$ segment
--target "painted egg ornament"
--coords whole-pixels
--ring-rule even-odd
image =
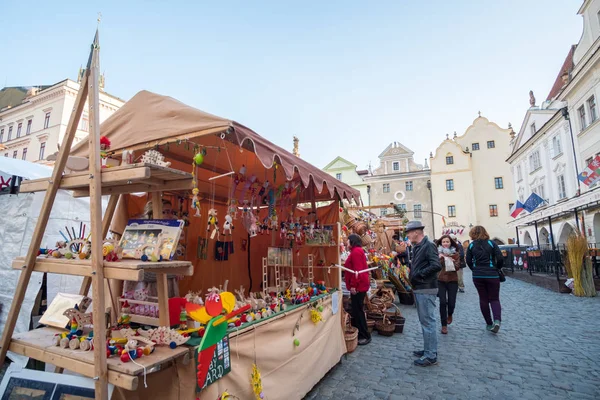
[[[319,306],[318,309],[319,312],[323,312],[324,309],[323,306]]]
[[[295,338],[297,339],[294,339],[294,346],[297,347],[301,344],[300,343],[299,339]]]
[[[204,159],[204,155],[201,153],[197,153],[194,157],[194,163],[197,165],[201,165],[203,163]]]

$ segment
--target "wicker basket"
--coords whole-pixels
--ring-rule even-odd
[[[363,247],[367,247],[371,245],[373,243],[372,239],[369,235],[365,234],[364,233],[361,237],[361,243]]]
[[[390,321],[388,317],[384,315],[383,319],[382,320],[375,323],[375,328],[381,336],[393,336],[395,332],[395,324]]]
[[[358,329],[354,327],[350,324],[350,319],[349,314],[345,313],[344,317],[345,319],[345,330],[344,335],[346,344],[347,352],[351,353],[357,348],[358,344]]]
[[[375,320],[373,320],[369,319],[368,321],[367,319],[367,324],[368,332],[371,333],[373,332],[375,325]]]

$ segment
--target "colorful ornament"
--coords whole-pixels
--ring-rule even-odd
[[[200,152],[201,153],[197,153],[194,157],[194,163],[199,166],[200,165],[203,163],[204,159],[204,155]]]
[[[259,400],[264,398],[261,375],[256,363],[254,363],[252,367],[251,378],[251,382],[255,396],[255,399]]]
[[[195,210],[194,217],[201,217],[201,213],[199,195],[198,197],[199,192],[199,188],[195,188],[192,190],[192,194],[193,194],[191,207]]]

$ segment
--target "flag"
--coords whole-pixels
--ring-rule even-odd
[[[513,206],[510,211],[510,215],[514,218],[515,218],[524,210],[524,206],[518,199],[515,204]]]
[[[597,155],[592,161],[579,175],[579,180],[588,186],[591,186],[600,180],[600,155]]]
[[[535,193],[531,193],[531,194],[528,199],[527,199],[523,205],[523,208],[530,213],[534,211],[540,204],[544,203],[544,201],[540,196]]]

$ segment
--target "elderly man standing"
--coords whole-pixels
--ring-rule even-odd
[[[424,342],[424,350],[415,351],[414,355],[419,358],[414,361],[414,365],[425,367],[437,364],[437,341],[436,318],[437,275],[442,268],[436,246],[424,233],[424,227],[420,221],[411,221],[406,225],[405,232],[412,245],[412,252],[409,278],[414,291],[419,319],[422,327]]]

